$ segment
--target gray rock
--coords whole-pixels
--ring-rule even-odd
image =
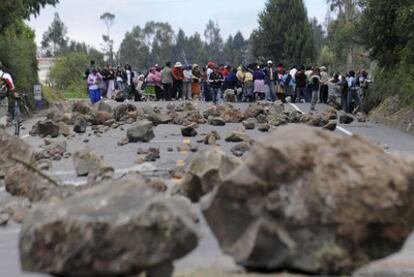
[[[63,276],[134,276],[145,271],[150,274],[157,273],[159,277],[171,276],[171,262],[184,256],[196,247],[198,242],[198,229],[195,221],[196,217],[191,211],[190,203],[181,198],[175,197],[167,198],[147,185],[145,180],[137,175],[133,175],[86,190],[57,204],[41,205],[36,206],[28,216],[22,227],[19,244],[21,265],[24,271],[46,273]]]
[[[251,119],[248,119],[242,122],[243,125],[245,129],[249,130],[254,129],[257,122],[257,120],[253,118],[249,118]]]
[[[103,111],[111,114],[113,113],[113,109],[112,108],[109,104],[102,100],[101,101],[100,100],[98,104],[97,102],[97,107],[98,111]]]
[[[240,160],[227,155],[219,149],[209,149],[196,154],[192,160],[187,171],[184,176],[182,183],[179,186],[179,193],[189,198],[193,202],[198,202],[202,196],[212,191],[216,185],[220,184],[224,178],[240,164]]]
[[[335,121],[330,121],[327,125],[323,126],[323,130],[324,129],[331,131],[335,131],[337,126],[337,122]]]
[[[86,131],[87,126],[87,122],[85,118],[81,116],[78,116],[75,118],[73,130],[76,133],[85,133]]]
[[[72,111],[73,113],[77,113],[85,115],[87,115],[91,112],[91,108],[86,104],[83,102],[80,101],[73,103],[72,107]]]
[[[187,126],[181,128],[181,132],[184,137],[193,137],[197,136],[198,133],[196,129],[197,124],[191,124]]]
[[[237,157],[242,157],[244,154],[250,150],[250,145],[246,143],[241,143],[232,147],[231,152],[231,153]]]
[[[211,145],[215,145],[217,141],[221,139],[220,135],[217,133],[218,132],[214,130],[206,134],[203,140],[204,144]]]
[[[321,275],[349,275],[352,271],[373,260],[387,256],[399,250],[410,233],[414,222],[414,203],[412,199],[414,188],[411,184],[414,179],[414,169],[409,162],[401,158],[386,154],[382,149],[368,140],[360,137],[349,137],[302,125],[289,125],[277,129],[255,143],[242,164],[229,174],[221,184],[216,185],[216,190],[202,199],[202,207],[208,223],[224,252],[231,255],[238,263],[248,268],[258,270],[280,270],[287,269]]]
[[[143,120],[136,123],[130,127],[127,131],[127,137],[129,142],[149,142],[155,137],[154,132],[152,129],[153,125],[151,121],[147,120]]]
[[[209,124],[215,126],[224,126],[226,125],[226,121],[223,118],[219,117],[216,117],[212,118],[210,121],[209,119]]]
[[[248,142],[248,143],[252,140],[250,136],[246,133],[241,131],[232,131],[228,133],[227,132],[225,139],[226,142]]]
[[[89,149],[85,149],[75,153],[72,157],[73,162],[74,166],[77,176],[87,176],[90,174],[103,174],[107,171],[115,171],[110,167],[105,164],[103,158],[96,155]]]
[[[50,137],[54,138],[59,136],[59,127],[57,124],[50,120],[47,120],[43,121],[39,121],[37,125],[38,131],[38,135],[43,138],[44,137],[50,136]]]
[[[130,143],[131,142],[150,142],[155,136],[153,130],[153,123],[147,120],[143,120],[136,123],[130,127],[127,131],[127,137]]]
[[[345,113],[341,113],[339,116],[339,123],[342,124],[349,124],[353,122],[354,120],[354,119],[353,115]]]

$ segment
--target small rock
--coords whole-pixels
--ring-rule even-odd
[[[85,118],[81,116],[78,116],[75,118],[73,131],[76,133],[85,133],[86,131],[87,126],[87,122]]]
[[[7,224],[9,220],[10,216],[8,214],[4,213],[0,213],[0,226],[3,226]]]
[[[50,120],[44,120],[46,121],[42,121],[38,122],[37,129],[38,127],[38,135],[43,138],[49,136],[53,138],[58,137],[59,135],[59,127],[57,124]]]
[[[245,129],[250,130],[250,129],[254,129],[256,124],[257,120],[253,118],[249,118],[251,119],[248,119],[242,122],[243,125]]]
[[[123,138],[117,142],[118,147],[119,146],[123,146],[129,143],[129,142],[128,138]]]
[[[153,130],[153,125],[152,121],[144,120],[136,123],[127,130],[127,135],[129,142],[150,142],[155,136]]]
[[[250,145],[246,143],[241,143],[232,147],[231,152],[231,153],[237,157],[242,157],[244,154],[250,150]]]
[[[89,143],[89,139],[84,139],[83,142],[85,143]]]
[[[217,140],[220,140],[221,138],[217,131],[214,130],[205,135],[205,136],[202,142],[204,142],[204,144],[211,145],[215,145]]]
[[[349,124],[353,122],[354,121],[354,117],[350,114],[345,113],[341,113],[339,116],[339,123],[342,124]]]
[[[197,125],[193,123],[194,124],[191,124],[182,128],[181,127],[181,132],[184,137],[193,137],[197,136],[198,133],[195,127]]]
[[[258,130],[261,132],[268,132],[270,129],[270,125],[266,123],[262,123],[264,124],[260,124],[258,127]]]
[[[226,135],[225,140],[227,142],[249,142],[252,140],[250,136],[247,133],[239,131],[231,131]]]
[[[335,121],[331,121],[326,125],[321,128],[331,131],[335,131],[337,126],[337,122]]]
[[[212,118],[210,121],[209,119],[209,124],[215,126],[225,126],[226,124],[225,120],[223,118],[219,117],[216,117]]]

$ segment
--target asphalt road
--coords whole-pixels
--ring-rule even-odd
[[[200,125],[197,138],[185,139],[181,136],[180,126],[174,125],[159,125],[154,130],[157,137],[149,143],[128,144],[121,147],[117,146],[117,142],[125,136],[128,126],[124,126],[124,130],[120,129],[111,129],[100,137],[89,135],[92,131],[89,127],[87,133],[68,140],[68,152],[73,153],[78,150],[88,147],[98,154],[103,156],[106,163],[116,169],[116,174],[120,175],[131,170],[139,170],[150,171],[157,168],[160,172],[165,172],[173,168],[180,163],[188,163],[194,153],[177,151],[177,146],[182,146],[189,143],[203,149],[211,147],[195,142],[203,137],[202,134],[215,129],[222,138],[220,147],[229,154],[233,144],[224,142],[224,137],[227,132],[243,127],[241,124],[228,124],[222,127],[217,127],[206,125]],[[200,268],[209,269],[213,268],[225,271],[238,270],[231,258],[221,254],[217,242],[202,218],[200,225],[202,238],[197,249],[184,258],[176,262],[177,271],[187,271]],[[414,154],[414,137],[396,129],[390,129],[380,124],[370,123],[357,123],[339,126],[336,132],[346,135],[354,134],[364,136],[378,143],[389,145],[389,152],[393,154]],[[0,276],[8,277],[39,276],[43,275],[21,273],[20,269],[17,245],[19,229],[19,225],[13,225],[5,228],[0,228]],[[52,169],[46,173],[54,176],[66,184],[81,184],[87,181],[83,178],[76,177],[71,159],[53,162]],[[138,165],[134,162],[139,158],[137,151],[138,147],[146,148],[155,146],[160,148],[161,159],[154,163],[147,163]],[[404,251],[392,258],[398,262],[403,262],[411,267],[414,275],[414,238],[408,241]],[[38,118],[25,122],[21,137],[36,149],[42,144],[43,140],[37,137],[31,137],[26,135]],[[306,104],[287,105],[288,110],[300,110],[307,113],[310,107]],[[251,137],[255,139],[260,138],[264,134],[256,130],[247,130]],[[0,186],[0,201],[8,196]],[[246,108],[248,104],[237,104],[242,110]],[[154,105],[166,106],[166,103],[150,103]],[[321,111],[325,109],[324,104],[317,107]],[[199,207],[195,204],[193,209],[199,213]],[[174,147],[173,153],[166,150],[170,147]],[[200,108],[204,109],[206,103],[200,103]],[[84,143],[84,139],[89,139],[89,143]],[[145,105],[149,103],[139,103],[136,105]],[[110,105],[117,105],[113,101]]]

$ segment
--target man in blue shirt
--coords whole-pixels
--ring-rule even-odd
[[[347,108],[346,112],[351,113],[349,112],[354,112],[358,111],[361,106],[361,101],[358,90],[354,71],[350,71],[349,73],[348,82],[348,88],[349,86],[347,101]],[[352,109],[353,103],[355,100],[355,104],[354,109]]]

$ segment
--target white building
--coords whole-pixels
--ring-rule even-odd
[[[38,59],[37,57],[38,67],[38,76],[40,83],[45,85],[46,84],[48,80],[48,76],[51,68],[54,64],[56,62],[57,58],[47,58],[39,57]]]

